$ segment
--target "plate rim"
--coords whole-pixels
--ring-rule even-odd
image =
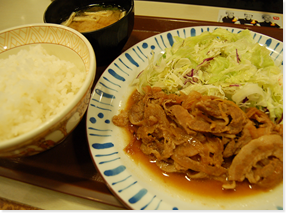
[[[135,44],[123,52],[111,63],[106,68],[101,76],[96,83],[94,89],[91,94],[91,99],[94,95],[96,89],[98,85],[104,76],[105,73],[109,71],[107,70],[111,68],[122,56],[123,55],[128,53],[137,46],[149,40],[157,37],[162,35],[177,31],[189,29],[193,28],[198,29],[213,28],[209,31],[211,31],[217,28],[221,28],[229,30],[230,29],[240,31],[245,30],[245,29],[237,27],[220,26],[212,25],[208,25],[204,26],[194,26],[178,28],[166,31],[160,33],[147,38]],[[116,191],[110,184],[110,182],[106,177],[101,170],[98,165],[98,163],[95,159],[92,154],[90,137],[89,136],[88,131],[89,115],[91,100],[90,101],[87,112],[86,121],[86,131],[89,150],[93,163],[100,174],[106,183],[107,186],[115,197],[121,201],[123,205],[130,209],[137,209],[135,208],[127,203],[125,199],[121,197]],[[277,43],[282,44],[282,47],[283,45],[283,41],[281,41],[270,36],[248,29],[251,33],[253,35],[259,35],[267,39],[271,39]],[[282,55],[283,53],[283,47],[282,48]],[[282,57],[282,61],[283,63],[283,59]],[[218,209],[221,210],[223,209]]]

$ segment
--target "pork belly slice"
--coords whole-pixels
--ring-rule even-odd
[[[256,184],[262,187],[269,188],[274,186],[278,183],[282,181],[283,177],[283,140],[281,136],[277,134],[271,135],[264,135],[256,139],[252,140],[247,144],[241,148],[240,152],[235,156],[230,166],[228,171],[229,175],[229,180],[239,181],[240,182],[246,179],[252,184]]]

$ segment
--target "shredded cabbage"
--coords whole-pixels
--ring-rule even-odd
[[[200,35],[193,37],[188,37],[184,39],[179,37],[174,37],[175,42],[172,47],[166,48],[164,54],[161,54],[155,62],[154,55],[149,59],[149,64],[137,77],[134,82],[139,92],[143,93],[143,87],[147,85],[154,87],[160,87],[167,93],[174,93],[178,94],[181,92],[188,94],[194,90],[206,95],[212,95],[227,99],[232,100],[244,110],[250,107],[256,107],[269,115],[272,121],[282,121],[283,111],[283,78],[281,68],[275,65],[268,49],[254,41],[249,30],[244,30],[237,34],[232,33],[223,28],[219,28],[211,32],[204,32]]]

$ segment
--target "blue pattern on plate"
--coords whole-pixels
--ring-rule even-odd
[[[154,194],[151,189],[142,186],[140,180],[137,180],[131,171],[123,164],[121,156],[121,150],[117,150],[117,143],[121,141],[114,133],[113,128],[115,128],[111,121],[112,116],[118,111],[118,106],[120,102],[120,95],[125,95],[128,82],[132,81],[134,77],[145,68],[149,58],[154,54],[157,55],[165,49],[173,45],[174,41],[173,37],[178,36],[184,38],[191,36],[196,36],[204,32],[212,31],[219,27],[206,26],[201,27],[193,27],[178,29],[163,33],[157,35],[138,43],[122,54],[108,67],[99,80],[96,85],[90,101],[90,105],[87,115],[87,126],[88,138],[90,149],[93,154],[93,159],[104,178],[110,186],[124,202],[133,209],[148,209],[152,210],[163,209],[178,210],[179,208],[173,203],[168,202],[161,198],[158,194]],[[252,32],[254,40],[264,46],[271,50],[270,56],[279,64],[283,65],[283,44],[275,39],[265,36],[255,32]],[[234,28],[224,28],[231,32],[236,33],[240,33],[242,29]],[[281,210],[281,205],[277,204],[276,209]],[[192,205],[187,208],[191,209]]]
[[[144,210],[148,207],[151,202],[152,204],[152,202],[156,196],[155,194],[152,199],[144,206],[139,210]],[[155,210],[156,210],[156,209],[155,208]]]
[[[257,42],[260,43],[261,38],[262,40],[262,36],[261,34]]]
[[[132,205],[133,204],[137,202],[141,199],[142,199],[142,197],[146,195],[148,191],[148,190],[144,188],[140,190],[134,195],[134,196],[129,199],[129,201]]]
[[[280,44],[281,43],[277,43],[273,50],[270,54],[271,57],[273,53],[277,48]]]
[[[101,85],[106,88],[110,90],[112,90],[116,92],[118,92],[118,90],[116,90],[105,85],[104,83],[100,82]]]
[[[117,152],[112,152],[114,153],[104,154],[100,154],[94,156],[96,157],[104,157],[114,155],[119,153]]]
[[[103,164],[112,162],[120,159],[120,157],[117,157],[117,158],[106,161],[100,161],[99,164]]]
[[[196,30],[193,28],[191,28],[191,37],[197,36],[196,35]]]
[[[103,79],[109,82],[109,83],[113,83],[112,84],[117,86],[121,88],[122,87],[118,84],[115,84],[115,83],[111,81],[107,78],[104,76],[103,75]],[[100,83],[101,83],[101,82],[100,81]]]
[[[112,185],[113,185],[124,182],[125,181],[132,176],[130,174],[129,176],[123,179],[116,182],[113,182]]]
[[[167,36],[167,38],[169,41],[170,46],[172,46],[174,42],[173,39],[173,35],[170,33],[168,33]]]
[[[109,148],[114,147],[114,144],[110,142],[111,143],[96,143],[92,144],[92,147],[95,149],[105,149]]]
[[[164,46],[165,49],[167,47],[164,42],[163,36],[161,35],[160,37],[162,42]],[[162,50],[161,46],[160,49]]]
[[[145,61],[137,52],[134,48],[132,48],[133,51],[144,63]],[[140,51],[141,54],[142,52],[140,49],[140,48],[137,49]]]
[[[104,130],[91,127],[88,127],[89,130],[104,131],[113,131],[108,129]]]
[[[111,109],[109,109],[96,106],[98,105],[90,104],[91,106],[102,110],[106,110],[111,111]]]
[[[106,170],[103,172],[105,176],[115,176],[125,171],[126,167],[123,165],[121,165],[113,169],[107,170]]]
[[[90,120],[90,122],[94,124],[95,122],[96,124],[96,118],[92,117],[88,120]]]
[[[118,68],[119,68],[120,71],[129,76],[129,74],[123,70],[115,63],[113,64]]]
[[[134,60],[127,52],[125,55],[128,60],[134,65],[137,67],[139,67],[139,64],[135,61]]]
[[[114,70],[110,69],[108,69],[108,72],[115,78],[124,82],[125,80],[126,79],[116,73]]]
[[[137,183],[137,181],[134,182],[122,189],[118,190],[119,194],[120,193],[129,188]]]
[[[105,92],[100,89],[95,89],[95,92],[100,96],[101,96],[112,99],[113,98],[115,98],[115,96],[111,94]]]
[[[119,57],[119,60],[127,69],[132,70],[129,66],[127,66]]]

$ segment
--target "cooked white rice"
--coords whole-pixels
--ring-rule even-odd
[[[61,60],[53,55],[49,55],[41,45],[37,45],[27,50],[22,50],[15,55],[11,55],[6,59],[0,59],[0,141],[6,140],[20,135],[34,129],[48,120],[59,112],[65,106],[71,101],[82,85],[86,76],[86,72],[79,70],[72,62]]]

